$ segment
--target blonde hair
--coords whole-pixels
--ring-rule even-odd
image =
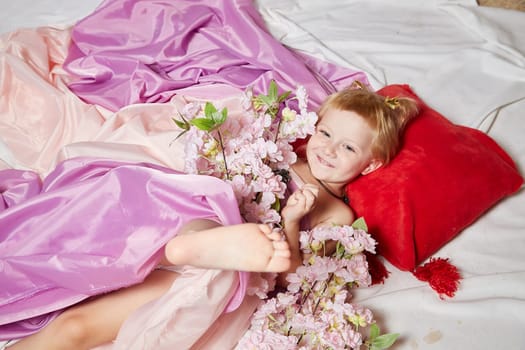
[[[407,124],[411,119],[417,115],[418,109],[417,103],[412,99],[405,97],[385,97],[367,89],[361,84],[353,84],[353,85],[331,95],[323,102],[318,113],[321,119],[327,110],[332,108],[344,111],[349,111],[354,112],[363,117],[370,127],[377,132],[372,145],[372,153],[375,158],[381,161],[386,165],[398,152],[400,148],[402,135]]]

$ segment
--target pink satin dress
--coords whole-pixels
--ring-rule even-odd
[[[129,163],[99,159],[77,158],[63,162],[41,182],[39,177],[28,171],[10,170],[0,171],[0,186],[2,190],[0,220],[1,233],[0,240],[0,339],[18,338],[39,330],[64,308],[87,298],[141,282],[157,266],[165,243],[175,235],[180,227],[192,220],[199,218],[216,220],[225,225],[242,223],[232,188],[223,181],[213,177],[183,174],[170,169],[145,163]],[[243,299],[248,274],[240,271],[227,287],[228,293],[219,312],[235,310]],[[187,285],[186,293],[195,288]]]

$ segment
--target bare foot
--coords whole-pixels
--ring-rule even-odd
[[[282,237],[280,233],[272,231],[267,225],[247,223],[229,226],[220,226],[184,234],[179,234],[168,242],[165,249],[166,258],[172,265],[190,265],[202,268],[263,272],[280,272],[287,271],[290,266],[290,251],[288,243]]]

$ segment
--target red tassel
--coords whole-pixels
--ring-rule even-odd
[[[371,276],[371,285],[380,284],[384,283],[384,281],[390,273],[386,268],[382,261],[377,257],[379,256],[366,252],[365,253],[367,259],[369,272]]]
[[[457,268],[448,261],[448,259],[438,258],[431,258],[430,261],[415,269],[413,273],[420,281],[427,281],[434,290],[437,291],[441,299],[444,299],[443,294],[449,297],[453,297],[458,288],[460,282],[461,276]]]

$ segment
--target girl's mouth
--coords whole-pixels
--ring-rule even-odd
[[[317,156],[317,158],[318,162],[322,165],[330,168],[334,168],[334,166],[330,163],[325,160],[323,160],[325,159],[319,156]]]

